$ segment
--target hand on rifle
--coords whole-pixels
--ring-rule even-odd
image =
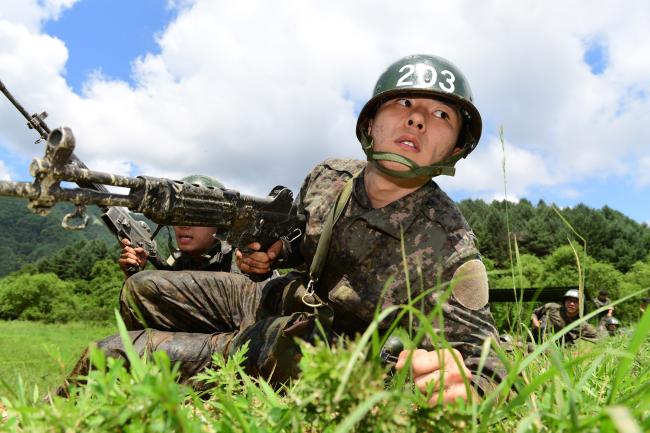
[[[136,267],[142,270],[146,264],[148,255],[142,247],[132,248],[129,239],[122,239],[121,242],[123,245],[122,253],[118,261],[121,269],[127,278],[133,274],[128,272],[128,267]]]
[[[242,272],[252,274],[265,274],[271,272],[271,267],[281,252],[283,247],[282,241],[278,240],[270,246],[266,252],[260,251],[261,245],[256,242],[249,244],[247,247],[255,251],[251,253],[244,253],[238,249],[236,252],[236,264]]]

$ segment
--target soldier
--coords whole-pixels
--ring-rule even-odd
[[[596,309],[606,306],[612,302],[608,295],[609,295],[608,291],[604,289],[599,291],[597,298],[596,297],[593,301]],[[599,313],[598,316],[599,321],[601,322],[607,317],[611,317],[613,314],[614,308],[612,307]]]
[[[217,239],[216,234],[216,228],[212,227],[186,226],[174,226],[174,230],[177,248],[173,249],[170,235],[169,245],[172,252],[167,261],[168,269],[176,271],[181,270],[197,270],[230,272],[233,261],[233,250],[230,245]],[[124,246],[118,262],[127,279],[131,274],[128,268],[134,266],[140,269],[144,269],[147,259],[147,253],[142,247],[132,248],[128,239],[122,241]],[[204,187],[211,187],[225,189],[224,185],[212,177],[200,175],[191,175],[180,180]]]
[[[620,321],[616,317],[610,316],[605,318],[603,322],[604,325],[602,329],[601,335],[608,336],[614,336],[620,333],[619,325],[620,327]]]
[[[307,220],[301,237],[277,242],[266,251],[259,251],[259,244],[252,244],[253,254],[236,253],[240,270],[252,274],[264,274],[276,267],[297,267],[297,271],[260,283],[241,275],[223,273],[143,271],[127,279],[123,293],[124,317],[137,351],[166,350],[172,362],[181,361],[181,380],[185,381],[210,364],[211,355],[216,352],[229,356],[246,343],[250,344],[245,370],[279,383],[299,374],[297,363],[300,353],[294,337],[312,341],[318,333],[315,321],[319,320],[329,336],[353,336],[364,331],[380,309],[404,304],[421,295],[417,306],[429,316],[433,327],[443,332],[452,350],[435,344],[438,333],[426,337],[418,350],[400,352],[397,368],[411,367],[416,386],[423,391],[428,387],[442,394],[444,402],[475,398],[491,389],[506,374],[493,351],[478,374],[482,345],[488,339],[498,339],[488,304],[487,274],[474,241],[474,235],[452,200],[431,179],[438,174],[453,175],[455,163],[473,150],[480,139],[482,122],[466,78],[456,66],[439,56],[415,55],[399,59],[380,76],[371,98],[359,114],[356,132],[369,161],[331,159],[320,164],[307,175],[295,207]],[[111,356],[122,356],[119,338],[109,337],[98,345]],[[380,330],[386,331],[395,319],[396,313],[379,323]],[[89,366],[82,358],[72,374],[83,374]],[[441,307],[442,318],[433,316],[435,306]],[[144,325],[137,321],[135,311],[141,311]],[[472,384],[468,393],[464,378]]]
[[[579,318],[578,310],[579,296],[579,291],[575,289],[570,289],[564,294],[563,301],[563,305],[552,303],[548,303],[534,310],[531,317],[533,329],[537,334],[538,342],[546,332],[557,332]],[[594,342],[598,339],[597,331],[585,321],[564,335],[563,340],[567,344],[572,343],[579,338]]]

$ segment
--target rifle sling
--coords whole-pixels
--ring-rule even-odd
[[[333,317],[333,313],[327,305],[315,292],[315,285],[318,281],[325,264],[327,257],[333,229],[334,226],[340,217],[346,205],[350,198],[353,189],[354,181],[363,171],[363,169],[351,177],[346,183],[337,200],[330,210],[326,218],[309,271],[309,281],[306,293],[302,300],[307,305],[314,308],[321,321],[331,325]],[[314,298],[315,303],[309,302],[308,297]]]

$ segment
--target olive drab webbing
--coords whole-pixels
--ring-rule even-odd
[[[331,209],[325,221],[317,246],[316,251],[310,266],[309,275],[309,280],[306,293],[302,296],[302,302],[306,305],[317,309],[325,304],[318,298],[315,292],[315,286],[324,267],[328,252],[333,228],[341,215],[351,195],[353,189],[354,181],[364,170],[361,170],[348,179],[335,204]],[[307,298],[312,297],[316,302],[313,303]]]
[[[453,64],[442,57],[431,55],[412,55],[403,58],[392,64],[379,78],[374,88],[373,95],[360,112],[356,128],[356,133],[368,160],[381,171],[392,176],[404,178],[423,177],[433,177],[439,175],[454,175],[455,171],[454,165],[458,160],[467,156],[477,145],[481,135],[482,123],[480,114],[473,102],[473,96],[468,82],[463,73]],[[461,129],[456,146],[462,149],[460,153],[433,165],[421,166],[404,156],[389,152],[374,152],[373,142],[368,132],[368,125],[380,106],[386,101],[398,97],[409,97],[432,98],[450,103],[458,109],[462,118]],[[406,166],[408,170],[402,171],[389,169],[382,166],[378,161],[392,161]]]

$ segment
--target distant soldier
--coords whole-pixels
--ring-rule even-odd
[[[612,316],[609,316],[604,319],[603,323],[603,327],[599,330],[602,336],[614,336],[620,334],[620,322],[617,318]]]
[[[599,309],[608,305],[612,302],[610,298],[607,290],[601,289],[596,297],[593,301],[595,309]],[[611,307],[597,314],[597,318],[598,322],[596,327],[600,330],[605,328],[605,323],[606,319],[613,316],[614,309],[615,308]]]
[[[597,297],[593,301],[596,309],[598,309],[612,303],[612,301],[609,297],[609,292],[603,288],[599,292]],[[612,307],[598,314],[598,318],[602,321],[606,317],[611,317],[613,314],[614,308]]]
[[[168,266],[167,270],[194,270],[231,272],[233,259],[233,248],[228,244],[217,239],[217,229],[213,227],[187,226],[173,226],[177,247],[170,256],[167,261]],[[142,247],[133,248],[127,239],[122,241],[124,246],[118,262],[127,279],[132,273],[127,270],[133,266],[143,270],[147,260],[147,253]],[[201,175],[191,175],[180,180],[203,187],[211,187],[225,189],[224,185],[214,178]],[[171,236],[170,238],[170,249],[172,249]]]
[[[579,300],[579,292],[575,288],[567,291],[564,295],[563,306],[556,303],[548,303],[534,310],[531,317],[533,328],[536,332],[539,341],[545,333],[551,333],[556,332],[572,323],[579,318],[578,310]],[[567,344],[572,343],[579,338],[594,342],[598,339],[598,333],[592,326],[585,321],[564,335],[563,340]]]

